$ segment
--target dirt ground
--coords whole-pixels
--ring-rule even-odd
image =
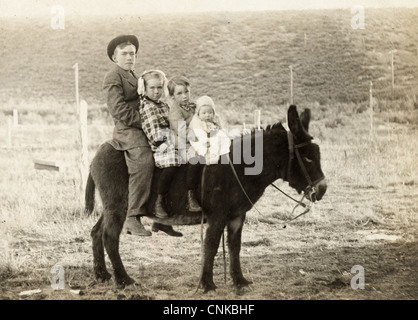
[[[138,238],[124,234],[121,239],[121,255],[129,274],[137,281],[136,285],[120,290],[116,288],[112,280],[107,283],[96,283],[93,277],[89,236],[74,238],[71,243],[54,243],[52,247],[44,241],[26,236],[26,240],[15,244],[15,255],[43,254],[48,265],[38,265],[36,269],[22,272],[11,271],[9,275],[3,273],[0,289],[0,299],[71,300],[75,299],[150,300],[206,300],[231,299],[253,300],[324,299],[328,300],[341,299],[418,299],[417,265],[418,249],[414,234],[407,230],[377,229],[371,221],[361,229],[343,234],[319,229],[314,225],[314,217],[298,221],[284,229],[279,221],[269,220],[246,224],[241,257],[244,275],[254,283],[238,293],[233,287],[228,273],[224,282],[224,263],[221,245],[215,261],[214,279],[219,289],[204,295],[201,290],[196,291],[200,269],[200,226],[184,226],[176,228],[185,234],[183,238],[171,238],[160,232],[149,238]],[[54,291],[51,287],[51,269],[54,258],[65,270],[65,289]],[[357,271],[351,272],[351,268],[357,265],[364,267],[364,289],[352,289],[351,282]],[[24,291],[41,289],[34,293]],[[225,260],[228,264],[228,253]]]

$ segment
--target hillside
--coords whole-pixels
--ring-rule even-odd
[[[157,68],[164,70],[168,76],[184,74],[190,78],[193,84],[193,97],[203,94],[213,95],[220,104],[233,107],[250,104],[262,107],[268,107],[289,102],[289,64],[294,68],[294,93],[296,102],[317,102],[323,106],[336,102],[354,102],[367,101],[369,94],[369,81],[373,81],[374,94],[382,100],[406,96],[415,101],[418,89],[418,9],[366,9],[364,30],[352,28],[350,24],[352,16],[349,10],[295,11],[247,13],[211,13],[195,15],[133,16],[115,18],[70,16],[66,17],[65,30],[55,30],[50,27],[50,15],[44,19],[14,18],[3,19],[0,25],[2,56],[2,64],[0,82],[0,103],[2,110],[11,110],[14,104],[26,101],[43,101],[51,99],[58,102],[74,102],[74,64],[78,62],[80,71],[80,96],[90,103],[103,104],[104,100],[101,94],[101,85],[104,74],[111,64],[106,55],[106,45],[111,38],[122,33],[132,33],[139,37],[141,45],[136,71],[140,74],[144,69]],[[391,89],[391,64],[389,51],[396,48],[395,61],[395,93]]]

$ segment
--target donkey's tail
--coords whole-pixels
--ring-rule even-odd
[[[85,212],[89,215],[93,212],[95,203],[95,184],[91,174],[90,172],[89,174],[86,186],[85,195]]]

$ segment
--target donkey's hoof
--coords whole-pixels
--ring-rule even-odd
[[[237,289],[240,289],[244,287],[248,286],[254,282],[248,280],[243,277],[243,278],[240,279],[235,282],[235,285]]]
[[[117,288],[122,289],[126,287],[126,286],[133,285],[135,282],[135,280],[129,277],[124,277],[126,278],[117,279],[116,282]]]
[[[207,284],[202,284],[203,292],[205,294],[211,291],[216,291],[217,286],[212,282],[213,283]]]
[[[96,270],[95,273],[95,277],[97,281],[104,282],[108,281],[113,276],[110,273],[105,270]]]

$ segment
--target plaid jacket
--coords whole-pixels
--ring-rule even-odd
[[[180,159],[177,151],[175,147],[175,139],[174,134],[170,127],[168,119],[169,109],[168,105],[163,102],[156,102],[146,97],[141,97],[141,101],[139,110],[141,116],[142,128],[148,139],[149,144],[154,154],[155,165],[160,168],[163,168],[175,166],[180,166]]]

